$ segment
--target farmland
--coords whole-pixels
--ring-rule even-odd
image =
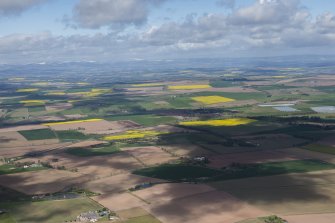
[[[212,69],[196,69],[144,71],[126,71],[73,73],[68,70],[62,75],[30,75],[0,76],[0,84],[5,89],[0,92],[0,209],[7,212],[0,215],[0,222],[57,222],[74,221],[78,215],[103,209],[108,211],[115,222],[128,223],[204,223],[263,223],[270,218],[290,220],[303,223],[307,218],[319,223],[328,218],[334,221],[335,205],[334,190],[335,156],[334,125],[335,121],[333,87],[335,80],[332,67],[319,68],[313,67],[277,67],[274,63],[273,67],[236,67]],[[114,222],[105,215],[100,222]],[[78,195],[72,191],[82,191]]]
[[[171,90],[187,90],[200,89],[204,89],[211,88],[211,86],[209,85],[177,85],[173,86],[168,86],[168,89]]]
[[[50,222],[50,223],[66,221],[75,219],[77,215],[83,212],[91,210],[97,210],[102,209],[100,205],[86,198],[78,198],[76,199],[53,201],[29,202],[25,202],[13,203],[9,205],[5,203],[0,203],[0,208],[4,208],[8,209],[12,212],[18,213],[20,214],[11,217],[17,222],[34,222],[39,223]]]
[[[235,101],[234,99],[222,97],[223,96],[200,96],[198,97],[193,97],[192,99],[198,102],[200,102],[204,104],[212,104],[223,103],[228,102]]]
[[[188,126],[235,126],[248,124],[256,120],[254,120],[243,118],[235,118],[233,119],[216,120],[198,121],[190,121],[182,122],[178,123],[181,125]]]
[[[20,134],[24,136],[27,140],[39,140],[48,139],[52,139],[56,138],[56,136],[53,131],[52,131],[49,129],[38,129],[34,130],[31,130],[19,131]]]
[[[154,137],[163,134],[167,134],[163,132],[151,131],[148,130],[144,131],[134,130],[130,130],[124,133],[119,135],[107,136],[103,137],[103,140],[114,141],[119,140],[136,139],[144,138],[149,137]]]

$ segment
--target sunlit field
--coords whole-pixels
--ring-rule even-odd
[[[20,103],[26,105],[24,106],[35,105],[43,105],[47,102],[44,100],[21,100]]]
[[[62,96],[67,94],[64,92],[50,92],[45,95],[54,96]]]
[[[173,86],[168,86],[168,89],[171,90],[187,90],[200,89],[204,89],[211,88],[211,86],[209,85],[177,85]]]
[[[76,83],[77,85],[86,86],[90,84],[86,82],[85,82],[78,82]]]
[[[232,126],[243,125],[251,123],[255,121],[256,120],[245,118],[232,118],[230,119],[219,119],[215,120],[199,121],[187,121],[178,123],[181,125],[188,126]]]
[[[96,97],[106,93],[109,93],[113,91],[110,89],[106,89],[94,88],[92,89],[91,90],[91,91],[80,92],[68,93],[68,95],[77,96],[88,97],[88,98],[92,97]]]
[[[166,134],[168,133],[153,131],[149,131],[133,130],[129,130],[131,131],[127,131],[123,134],[118,135],[106,136],[102,139],[110,141],[117,140],[135,139],[150,137],[152,137],[157,136],[162,134]]]
[[[47,82],[36,82],[31,84],[33,86],[47,86],[51,83]]]
[[[72,124],[80,123],[91,122],[101,121],[104,119],[88,119],[84,120],[77,120],[71,121],[59,122],[49,123],[45,123],[42,125],[51,126],[57,125]]]
[[[235,99],[228,98],[220,96],[200,96],[198,97],[192,97],[192,99],[196,101],[204,104],[209,104],[207,105],[213,104],[229,102],[235,101]]]
[[[26,88],[22,89],[17,89],[16,92],[21,93],[23,93],[36,92],[40,89],[34,88]]]
[[[149,87],[162,86],[166,84],[163,83],[145,83],[141,84],[136,84],[130,85],[133,87]]]
[[[8,78],[9,81],[22,81],[26,79],[24,78],[18,77],[14,77],[12,78]]]

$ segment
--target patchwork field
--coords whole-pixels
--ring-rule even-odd
[[[134,174],[124,173],[125,174],[120,174],[108,177],[103,177],[103,178],[86,182],[82,185],[85,188],[98,193],[105,194],[115,194],[126,191],[131,188],[137,185],[144,183],[153,183],[162,182],[161,180],[152,178],[139,176]]]
[[[122,210],[139,207],[146,205],[146,203],[145,202],[129,193],[123,193],[121,194],[117,194],[109,195],[107,194],[94,197],[92,198],[96,201],[111,210],[116,211]]]
[[[78,198],[76,199],[70,199],[54,201],[27,202],[13,203],[8,204],[6,203],[0,203],[0,208],[4,208],[15,214],[14,216],[11,216],[13,222],[25,222],[48,223],[62,222],[66,221],[75,220],[80,213],[85,212],[92,210],[98,210],[102,208],[102,206],[95,202],[87,198]]]
[[[235,196],[253,205],[276,214],[286,215],[327,213],[335,211],[334,198],[334,189],[333,185],[335,179],[334,170],[327,170],[305,173],[298,173],[264,177],[250,178],[213,183],[212,185],[216,188],[226,191]]]
[[[129,121],[119,121],[111,122],[101,119],[89,119],[85,120],[79,120],[63,122],[47,123],[43,125],[48,126],[54,130],[58,131],[75,130],[82,132],[86,134],[109,134],[117,132],[123,131],[130,128],[138,127],[139,125],[133,122]]]
[[[178,158],[174,157],[170,154],[162,150],[161,148],[152,146],[150,147],[139,147],[123,148],[122,151],[124,151],[135,157],[143,163],[148,166],[155,165],[168,162],[176,159]]]
[[[170,201],[144,206],[146,210],[155,216],[164,223],[172,222],[181,223],[202,222],[225,223],[229,223],[236,222],[242,219],[246,219],[266,215],[267,213],[251,206],[239,200],[224,192],[218,191],[212,191],[210,192],[197,194],[193,196],[184,197]]]
[[[53,170],[42,170],[36,171],[27,172],[5,175],[0,175],[0,185],[8,187],[25,194],[32,195],[39,194],[54,193],[62,190],[71,186],[79,184],[88,179],[77,173],[67,171]]]
[[[164,66],[135,69],[131,66],[121,71],[113,67],[97,69],[100,63],[90,63],[89,68],[77,70],[81,63],[67,63],[68,69],[48,71],[49,65],[37,66],[29,70],[9,68],[0,77],[0,211],[7,212],[0,215],[0,222],[44,222],[74,222],[79,214],[94,215],[96,210],[106,214],[99,222],[146,223],[267,223],[264,217],[277,215],[291,223],[326,222],[335,222],[335,150],[334,143],[335,117],[333,106],[335,102],[334,77],[334,66],[326,66],[324,61],[317,66],[306,61],[300,65],[276,63],[268,63],[265,58],[263,63],[241,66],[225,61],[220,62],[220,68],[206,60],[197,62],[197,68],[180,69],[170,65],[176,62],[166,61]],[[142,61],[137,64],[143,66],[149,61]],[[108,214],[116,220],[108,220]],[[37,74],[33,69],[42,69]],[[13,72],[18,74],[14,77],[10,76]]]

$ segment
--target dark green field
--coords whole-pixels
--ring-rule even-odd
[[[107,146],[94,148],[73,148],[66,150],[67,153],[72,155],[84,157],[95,156],[100,156],[113,154],[119,152],[120,152],[120,150],[119,146],[115,145],[111,145]]]
[[[91,138],[90,137],[80,132],[72,130],[67,130],[65,131],[56,131],[55,133],[60,140],[63,141],[76,141],[83,140]]]
[[[43,106],[38,106],[34,107],[28,107],[28,111],[31,112],[40,112],[45,111],[45,107]]]
[[[26,138],[26,139],[31,141],[36,140],[54,139],[56,139],[57,138],[55,134],[52,130],[48,129],[39,129],[35,130],[31,130],[21,131],[18,132]]]
[[[209,177],[213,177],[221,174],[221,171],[213,169],[197,166],[192,166],[180,164],[165,164],[163,165],[137,170],[133,172],[135,174],[150,177],[162,179],[175,181],[186,180],[191,180],[204,177],[208,178]]]
[[[184,180],[192,180],[204,177],[211,181],[217,181],[234,179],[265,176],[293,173],[297,173],[324,170],[334,169],[335,165],[316,160],[297,160],[293,161],[289,161],[255,164],[250,164],[244,165],[238,164],[234,166],[226,167],[220,170],[211,169],[199,166],[191,166],[180,164],[166,164],[134,171],[133,173],[139,175],[156,178],[175,181]]]
[[[308,172],[312,171],[327,170],[334,169],[335,165],[321,161],[317,160],[295,160],[293,161],[273,162],[269,163],[255,164],[251,164],[243,165],[235,167],[230,167],[223,169],[223,173],[220,177],[216,177],[212,180],[226,180],[242,178],[255,177],[267,176],[283,174]]]

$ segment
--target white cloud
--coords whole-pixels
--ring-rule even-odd
[[[335,14],[325,13],[315,17],[296,0],[277,0],[262,4],[258,2],[244,7],[236,8],[228,13],[216,13],[197,16],[193,14],[187,17],[182,21],[172,21],[153,26],[148,25],[144,28],[125,34],[115,33],[90,35],[56,36],[49,33],[41,33],[33,35],[15,35],[0,37],[0,62],[23,62],[91,60],[98,61],[125,60],[131,58],[158,59],[199,56],[203,57],[240,55],[259,56],[265,54],[274,55],[278,53],[295,54],[310,52],[310,53],[329,54],[335,51]],[[126,19],[123,15],[115,14],[111,17],[84,25],[87,26],[98,27],[104,24],[109,25],[114,24],[137,24],[145,21],[146,16],[138,20],[133,17]],[[151,1],[150,4],[159,3],[159,1]]]
[[[73,17],[72,17],[74,24],[80,27],[85,28],[91,28],[95,29],[104,26],[122,26],[131,24],[132,25],[140,25],[146,22],[151,7],[156,6],[160,4],[166,0],[93,0],[80,0],[73,10]]]

